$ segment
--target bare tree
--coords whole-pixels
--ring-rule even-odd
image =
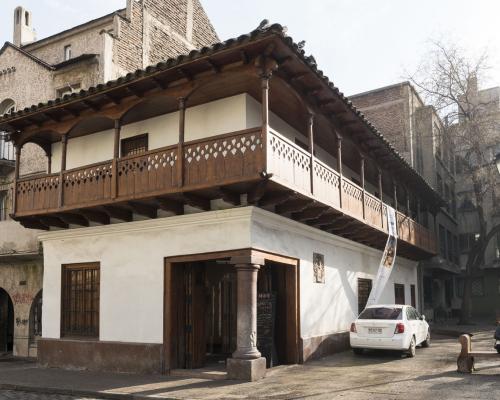
[[[461,162],[462,178],[472,188],[473,196],[472,201],[479,227],[479,235],[467,255],[464,279],[464,290],[460,323],[469,323],[471,311],[472,273],[484,263],[486,250],[490,241],[500,232],[500,225],[489,222],[485,204],[489,198],[494,197],[494,190],[497,178],[490,150],[491,145],[498,141],[499,119],[498,108],[498,103],[488,99],[480,99],[478,95],[478,82],[483,82],[488,66],[486,52],[475,58],[467,56],[464,51],[454,44],[445,44],[441,42],[432,42],[432,49],[414,75],[408,77],[412,84],[417,88],[428,104],[433,105],[445,122],[445,136],[451,141],[454,155]]]

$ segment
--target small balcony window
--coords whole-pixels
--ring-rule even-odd
[[[123,157],[140,154],[148,151],[148,133],[139,135],[121,140],[121,156]]]

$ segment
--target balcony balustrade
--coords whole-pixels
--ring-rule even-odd
[[[182,195],[186,193],[252,183],[257,184],[264,179],[271,181],[276,187],[292,191],[302,197],[314,200],[315,204],[354,220],[372,229],[374,234],[387,233],[387,206],[381,200],[354,183],[329,166],[298,146],[274,130],[265,131],[259,128],[225,134],[152,150],[144,153],[76,168],[59,173],[21,179],[17,180],[15,214],[16,219],[57,216],[63,213],[75,213],[79,210],[137,201],[145,201],[171,195]],[[397,212],[398,232],[401,240],[430,255],[436,253],[436,242],[431,232],[401,212]]]

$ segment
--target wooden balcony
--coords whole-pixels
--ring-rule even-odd
[[[254,204],[335,234],[382,249],[387,238],[387,204],[344,177],[331,167],[313,157],[306,151],[273,130],[266,130],[259,127],[152,150],[143,154],[110,160],[58,173],[21,179],[17,181],[14,217],[27,227],[47,229],[52,226],[66,228],[71,224],[88,226],[90,222],[109,223],[111,218],[130,222],[134,213],[153,218],[161,210],[181,215],[185,204],[204,210],[210,210],[210,200],[221,198],[236,206],[246,197],[248,204]],[[413,259],[425,258],[437,253],[433,233],[398,211],[399,253]]]

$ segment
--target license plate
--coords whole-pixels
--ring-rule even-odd
[[[382,334],[382,328],[368,328],[368,333],[371,334]]]

